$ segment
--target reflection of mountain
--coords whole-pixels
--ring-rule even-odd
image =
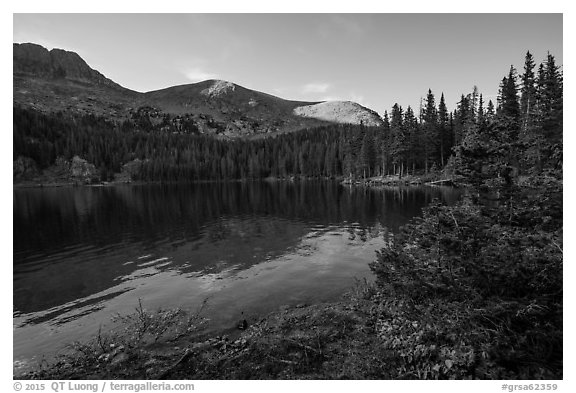
[[[14,306],[16,311],[26,313],[44,310],[99,293],[152,267],[158,271],[168,269],[187,274],[217,273],[231,268],[242,269],[275,258],[292,249],[308,234],[331,226],[350,230],[350,234],[360,240],[384,228],[394,232],[435,196],[450,202],[455,195],[429,189],[381,190],[356,188],[348,189],[333,183],[240,183],[161,186],[157,185],[122,187],[39,189],[14,191]]]

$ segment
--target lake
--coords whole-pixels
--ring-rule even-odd
[[[327,182],[249,182],[178,185],[128,185],[105,187],[80,187],[15,189],[13,193],[14,238],[13,283],[13,344],[15,368],[50,359],[72,341],[85,341],[96,335],[100,327],[105,330],[114,315],[132,313],[140,300],[146,309],[179,308],[193,312],[208,298],[203,315],[209,319],[207,329],[222,330],[233,327],[242,312],[250,319],[278,310],[283,305],[309,304],[337,299],[359,279],[373,279],[368,265],[393,234],[436,197],[446,204],[453,204],[461,196],[458,190],[438,187],[382,188],[349,187]]]

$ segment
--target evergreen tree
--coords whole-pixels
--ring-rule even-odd
[[[477,116],[479,100],[479,94],[478,89],[476,85],[473,86],[473,91],[470,96],[469,100],[470,104],[470,120],[474,122],[477,122]]]
[[[486,124],[486,119],[485,115],[483,98],[482,94],[480,94],[479,99],[479,101],[477,113],[477,123],[480,129],[481,129],[485,128]]]
[[[526,54],[524,68],[524,72],[521,77],[521,93],[520,104],[522,127],[522,132],[526,133],[528,129],[532,124],[533,120],[533,115],[536,111],[536,89],[534,69],[535,65],[532,54],[528,51]]]
[[[411,167],[413,176],[417,166],[420,167],[423,163],[424,159],[422,158],[424,149],[424,144],[418,121],[411,107],[408,106],[404,115],[403,127],[404,137],[407,142],[402,163],[405,164],[401,166],[408,175],[408,171]]]
[[[501,88],[500,101],[500,106],[497,112],[499,116],[507,117],[510,121],[518,122],[520,115],[520,106],[518,98],[517,76],[516,71],[512,65],[511,67],[508,76],[504,78]]]
[[[454,113],[454,145],[460,145],[465,136],[466,127],[473,122],[473,118],[471,109],[470,104],[470,96],[461,95],[461,98]]]
[[[534,69],[535,65],[531,53],[527,52],[525,59],[524,72],[521,77],[521,95],[520,99],[521,121],[521,127],[519,139],[521,152],[521,156],[520,165],[523,170],[530,170],[533,168],[539,168],[541,164],[541,157],[542,133],[537,123],[537,116],[538,102],[537,98],[538,94]]]
[[[545,63],[539,65],[538,74],[536,81],[536,98],[537,104],[534,125],[524,144],[528,152],[528,164],[536,162],[536,166],[537,170],[541,170],[545,165],[554,167],[561,170],[562,162],[563,99],[563,77],[559,67],[556,64],[554,56],[548,53]]]
[[[395,103],[393,107],[392,107],[390,123],[391,145],[391,155],[394,174],[400,174],[401,177],[404,173],[404,166],[407,149],[407,140],[403,125],[403,112],[402,107]]]
[[[383,125],[381,128],[379,144],[379,159],[381,163],[381,175],[383,176],[388,174],[390,166],[391,160],[391,145],[390,122],[387,110],[385,112],[383,118]]]
[[[492,101],[493,100],[489,100],[487,107],[485,116],[486,122],[487,123],[489,124],[490,123],[494,120],[495,116],[495,107]]]
[[[539,111],[540,123],[545,137],[549,140],[557,143],[562,141],[563,107],[563,77],[559,67],[556,65],[554,56],[548,54],[544,65],[539,72],[538,85]]]
[[[449,114],[445,102],[444,94],[442,93],[440,101],[438,108],[438,121],[440,148],[439,155],[440,153],[440,163],[442,167],[444,166],[452,147],[451,138],[451,133],[449,127],[449,121],[450,123]]]
[[[504,77],[501,81],[499,87],[497,98],[496,110],[496,114],[497,114],[501,111],[503,99],[503,93],[506,85],[508,84],[507,77]]]
[[[438,161],[437,157],[439,156],[438,152],[440,144],[438,121],[438,113],[435,104],[435,98],[430,88],[427,95],[426,101],[421,114],[422,130],[421,146],[423,151],[425,172],[428,173],[429,167],[431,164]]]

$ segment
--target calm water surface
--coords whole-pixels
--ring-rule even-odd
[[[140,298],[147,309],[180,307],[193,312],[208,298],[205,315],[209,320],[209,329],[224,329],[234,325],[242,310],[248,317],[269,313],[284,305],[318,302],[335,299],[354,283],[355,278],[372,277],[367,263],[375,259],[375,251],[383,247],[386,240],[435,197],[450,205],[459,197],[459,191],[442,188],[398,188],[380,189],[350,188],[329,182],[281,183],[241,183],[186,185],[158,185],[70,188],[14,189],[14,229],[13,304],[14,362],[17,367],[53,357],[69,342],[93,338],[101,325],[105,328],[116,313],[132,313]]]

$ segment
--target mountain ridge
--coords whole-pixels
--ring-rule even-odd
[[[39,45],[30,43],[19,44],[13,43],[13,104],[45,112],[67,112],[79,114],[93,114],[116,120],[141,120],[144,115],[150,123],[176,122],[189,125],[188,131],[228,138],[270,135],[333,123],[363,124],[369,126],[382,125],[381,117],[374,111],[359,104],[346,101],[315,102],[288,100],[266,93],[246,88],[232,82],[214,79],[188,84],[173,86],[142,93],[125,88],[89,66],[77,53],[59,49],[49,50]]]
[[[98,71],[91,68],[77,53],[56,48],[49,50],[39,45],[31,43],[17,44],[13,44],[13,73],[58,79],[66,78],[83,82],[90,82],[109,86],[114,88],[127,89],[107,78]]]

